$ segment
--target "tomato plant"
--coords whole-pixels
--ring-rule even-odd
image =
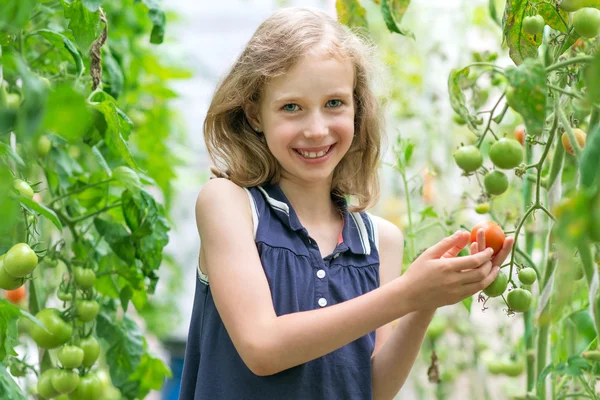
[[[458,166],[466,172],[473,172],[477,170],[482,164],[483,158],[479,149],[474,146],[463,146],[454,152],[454,158]]]
[[[600,10],[593,8],[582,8],[574,13],[573,18],[573,26],[576,32],[581,36],[585,38],[592,38],[596,36],[600,33]]]
[[[509,184],[508,179],[504,173],[498,170],[494,170],[485,175],[484,180],[484,185],[487,192],[492,195],[499,195],[505,192],[508,188]]]
[[[529,34],[533,35],[542,33],[545,25],[544,18],[538,14],[534,16],[528,16],[523,19],[523,31]]]
[[[172,102],[178,95],[171,87],[173,80],[189,78],[191,74],[152,48],[164,40],[167,17],[157,1],[83,1],[5,0],[0,8],[0,246],[0,288],[27,293],[26,300],[16,305],[0,300],[0,363],[7,367],[0,369],[0,397],[19,399],[35,391],[48,399],[68,392],[71,398],[103,398],[94,378],[96,370],[109,371],[111,398],[144,399],[153,389],[158,391],[171,372],[146,341],[146,337],[165,335],[178,319],[173,296],[154,296],[161,266],[177,271],[175,264],[162,254],[167,243],[175,170],[181,159],[172,143],[178,113]],[[9,369],[16,374],[32,371],[16,384],[8,374]],[[142,332],[132,313],[143,320],[146,332]],[[167,292],[175,292],[180,284],[171,283]]]
[[[518,166],[523,161],[523,148],[516,139],[502,138],[491,146],[489,155],[491,160],[496,167],[503,169],[512,169]]]

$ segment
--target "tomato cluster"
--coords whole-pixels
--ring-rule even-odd
[[[38,258],[36,253],[25,243],[18,243],[9,249],[9,251],[5,254],[0,256],[0,288],[7,290],[14,290],[21,287],[24,283],[27,276],[35,269],[38,264]]]

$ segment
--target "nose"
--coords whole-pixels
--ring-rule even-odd
[[[306,138],[313,139],[318,139],[327,135],[328,133],[328,121],[320,112],[316,112],[311,115],[304,133]]]

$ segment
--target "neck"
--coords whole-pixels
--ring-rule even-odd
[[[322,223],[325,221],[335,220],[339,219],[339,212],[331,198],[331,187],[329,182],[320,183],[308,186],[304,183],[301,185],[295,182],[282,178],[278,184],[292,205],[298,217],[303,225],[310,225]]]

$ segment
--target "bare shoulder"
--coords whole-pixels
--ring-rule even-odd
[[[197,196],[196,205],[196,213],[197,219],[202,219],[210,215],[220,214],[232,212],[236,213],[240,211],[250,211],[248,196],[244,189],[226,178],[214,178],[205,183]]]
[[[400,229],[393,223],[381,217],[371,215],[374,224],[377,224],[379,243],[378,249],[380,260],[380,284],[382,285],[391,281],[401,275],[404,244],[404,237]]]
[[[379,241],[380,247],[384,248],[384,250],[388,248],[398,248],[398,246],[403,246],[404,237],[401,230],[396,225],[389,221],[381,217],[370,214],[374,224],[377,224],[378,233],[379,237]]]

